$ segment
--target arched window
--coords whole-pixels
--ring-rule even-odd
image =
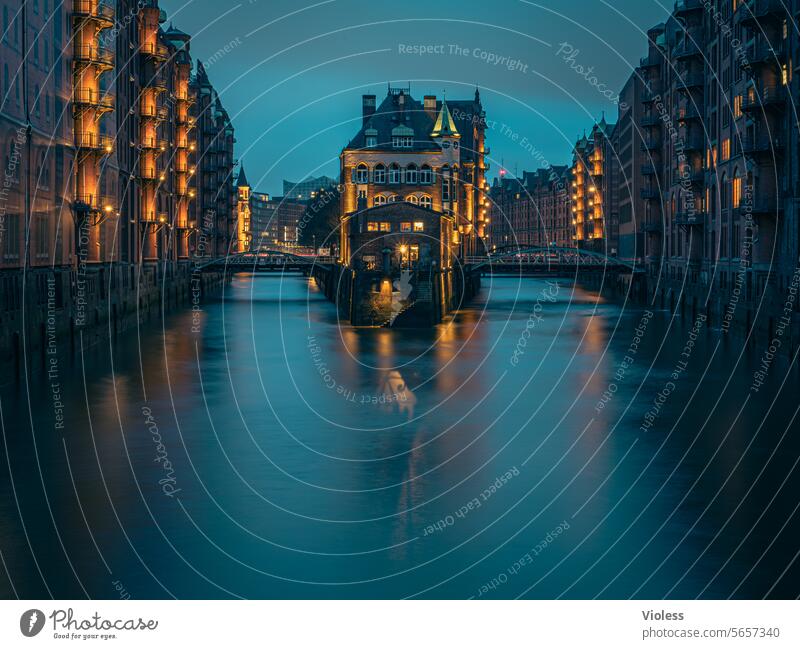
[[[378,164],[374,170],[374,184],[386,184],[386,167],[382,164]]]
[[[401,181],[401,173],[399,165],[393,163],[389,168],[389,184],[399,184]]]
[[[416,165],[411,164],[406,167],[406,184],[418,184],[418,170]]]
[[[355,182],[358,184],[368,184],[369,174],[368,167],[363,162],[356,167],[355,176]]]
[[[422,195],[419,200],[419,204],[420,206],[428,209],[432,209],[432,200],[431,196],[427,195]]]
[[[742,190],[742,179],[739,175],[739,171],[738,168],[735,168],[733,173],[732,190],[732,206],[734,209],[739,208],[741,202]]]
[[[427,165],[423,165],[420,170],[419,179],[420,184],[432,184],[432,172],[431,168]]]
[[[406,197],[406,201],[415,205],[419,204],[419,198],[415,195],[409,195]]]
[[[386,196],[381,194],[382,195],[376,195],[374,198],[374,205],[378,206],[386,204],[387,201]]]
[[[395,194],[388,196],[388,202],[398,202],[399,200],[399,196]]]

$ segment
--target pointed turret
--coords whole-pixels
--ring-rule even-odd
[[[446,137],[450,137],[459,138],[460,136],[448,107],[445,99],[438,115],[433,129],[431,133],[431,138]]]
[[[244,167],[242,163],[238,176],[237,181],[237,188],[244,187],[251,187],[246,177]]]

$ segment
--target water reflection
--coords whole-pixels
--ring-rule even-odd
[[[406,597],[471,597],[568,520],[569,527],[503,588],[481,597],[594,597],[795,596],[798,566],[787,564],[797,550],[796,495],[796,370],[780,359],[760,395],[744,404],[761,349],[748,350],[736,364],[740,344],[711,333],[699,338],[686,374],[647,435],[639,427],[680,355],[691,322],[655,312],[633,362],[619,375],[641,320],[641,309],[621,307],[564,282],[556,291],[537,279],[489,281],[478,299],[447,322],[431,330],[353,329],[339,326],[334,308],[303,277],[235,277],[223,301],[205,304],[197,334],[191,314],[176,315],[160,325],[119,335],[113,346],[99,345],[61,366],[66,427],[56,428],[47,380],[32,378],[29,387],[6,385],[0,393],[5,441],[0,469],[0,547],[9,574],[0,574],[0,593],[28,597],[116,597],[116,580],[134,597]],[[176,497],[165,496],[163,463],[154,460],[164,450],[174,470]],[[613,397],[596,406],[613,383]]]

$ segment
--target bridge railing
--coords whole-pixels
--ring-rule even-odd
[[[549,267],[561,267],[568,266],[578,268],[592,267],[597,268],[625,268],[631,270],[636,270],[632,263],[605,254],[577,248],[542,247],[516,248],[497,250],[487,255],[466,257],[464,263],[477,267],[497,266],[506,267],[517,265]]]

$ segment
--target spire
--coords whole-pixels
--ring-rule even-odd
[[[454,121],[447,105],[446,99],[443,101],[441,109],[438,115],[433,129],[431,133],[431,138],[444,137],[460,137]]]
[[[242,162],[238,176],[237,183],[237,188],[242,187],[250,187],[250,185],[246,178],[244,167]]]
[[[474,102],[479,104],[480,102],[480,95],[478,86],[476,84],[475,93]]]

